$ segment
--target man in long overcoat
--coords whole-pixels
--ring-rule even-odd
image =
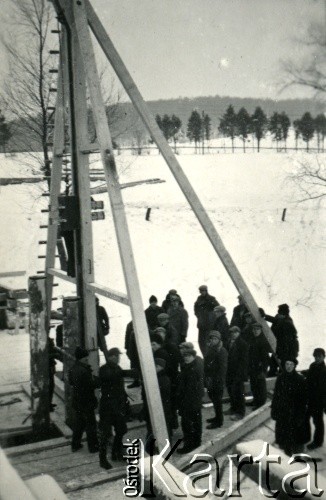
[[[241,337],[239,327],[234,326],[229,329],[230,337],[230,342],[226,383],[230,399],[230,409],[226,412],[231,415],[231,420],[239,420],[243,418],[245,414],[244,382],[248,379],[248,356],[249,346]]]
[[[188,320],[188,313],[180,303],[180,298],[176,295],[172,295],[171,300],[171,304],[166,313],[169,315],[169,324],[173,326],[177,330],[178,336],[177,345],[179,345],[183,342],[185,342],[187,335],[189,323]]]
[[[307,399],[307,389],[304,377],[296,372],[295,368],[298,361],[294,358],[290,358],[285,361],[285,369],[278,376],[275,385],[271,409],[271,418],[276,421],[275,430],[275,436],[276,442],[287,455],[292,456],[293,454],[302,452],[303,444],[309,440],[309,436],[306,429]]]
[[[308,414],[310,419],[312,417],[315,428],[313,440],[307,447],[310,450],[318,448],[322,446],[324,441],[324,412],[326,412],[326,377],[325,354],[325,350],[322,348],[316,348],[313,353],[315,360],[310,366],[306,375],[306,379],[308,388]]]
[[[256,409],[265,404],[267,398],[266,377],[269,364],[269,355],[270,347],[263,333],[261,325],[258,323],[253,323],[252,328],[253,334],[249,346],[249,368],[250,384],[253,397],[252,407]]]
[[[206,285],[201,285],[199,288],[200,295],[198,297],[194,305],[194,312],[197,318],[198,336],[198,341],[201,352],[205,356],[207,349],[208,334],[213,328],[215,318],[214,315],[213,308],[219,305],[219,304],[215,297],[208,294],[208,289]]]

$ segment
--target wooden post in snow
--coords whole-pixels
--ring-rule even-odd
[[[74,357],[75,350],[77,346],[82,346],[84,345],[82,337],[82,306],[81,299],[77,297],[65,297],[63,300],[63,346],[64,350],[69,356],[63,356],[64,376],[65,406],[65,420],[67,425],[71,427],[73,419],[72,400],[72,388],[69,382],[69,371],[75,361],[70,356]]]
[[[46,325],[46,278],[43,276],[33,276],[29,278],[28,286],[30,306],[30,348],[31,384],[32,427],[34,432],[38,434],[42,434],[48,431],[50,425],[49,410],[49,364],[48,335]]]

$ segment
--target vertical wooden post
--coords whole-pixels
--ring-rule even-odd
[[[31,377],[32,423],[34,433],[42,434],[48,431],[50,425],[49,412],[49,366],[48,335],[46,325],[46,278],[43,276],[33,276],[29,278],[28,286],[30,305],[30,355]]]
[[[72,409],[72,388],[69,382],[69,371],[74,363],[74,354],[76,346],[83,346],[82,331],[82,305],[80,297],[65,297],[63,300],[63,345],[66,355],[63,359],[64,371],[65,410],[65,419],[68,426],[72,427],[73,410]]]

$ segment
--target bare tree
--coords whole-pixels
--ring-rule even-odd
[[[301,198],[296,201],[301,203],[310,200],[321,199],[326,197],[326,168],[324,160],[318,155],[313,156],[315,157],[310,156],[299,161],[298,160],[297,169],[287,176],[287,180],[294,184],[298,189]]]
[[[55,74],[48,71],[53,67],[58,67],[58,62],[55,56],[49,54],[49,36],[51,25],[55,27],[53,19],[53,7],[47,0],[12,0],[12,15],[10,24],[8,28],[8,32],[3,34],[1,40],[8,56],[9,68],[9,75],[6,80],[2,101],[7,113],[11,117],[13,126],[13,133],[16,138],[16,149],[29,152],[29,158],[33,158],[32,165],[39,165],[47,176],[51,174],[49,147],[48,143],[50,126],[53,119],[48,111],[49,105],[55,102],[55,92],[52,93]],[[52,49],[56,49],[57,37],[52,37]],[[14,44],[10,35],[12,29],[17,35]],[[41,155],[35,151],[42,151]]]
[[[289,87],[294,85],[313,89],[317,94],[326,92],[326,44],[325,27],[323,23],[312,23],[308,29],[305,38],[296,41],[302,45],[303,50],[306,54],[300,61],[288,60],[282,62],[285,77],[283,83],[283,88]]]

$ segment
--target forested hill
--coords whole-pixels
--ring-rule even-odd
[[[217,95],[215,96],[188,98],[168,99],[153,101],[146,101],[149,107],[154,116],[157,114],[162,115],[166,114],[170,115],[174,114],[180,118],[182,122],[182,129],[186,130],[189,117],[192,111],[196,108],[200,113],[203,111],[211,117],[213,131],[217,128],[220,118],[225,112],[229,104],[233,105],[236,113],[242,107],[246,108],[249,114],[252,114],[257,106],[260,106],[269,118],[275,111],[280,112],[284,111],[289,117],[291,121],[301,118],[305,112],[310,112],[313,117],[326,111],[326,102],[310,99],[291,99],[281,100],[230,97],[226,96],[222,97]],[[135,117],[133,108],[130,103],[121,103],[119,106],[124,117],[125,123],[130,120],[131,128],[135,127]]]

